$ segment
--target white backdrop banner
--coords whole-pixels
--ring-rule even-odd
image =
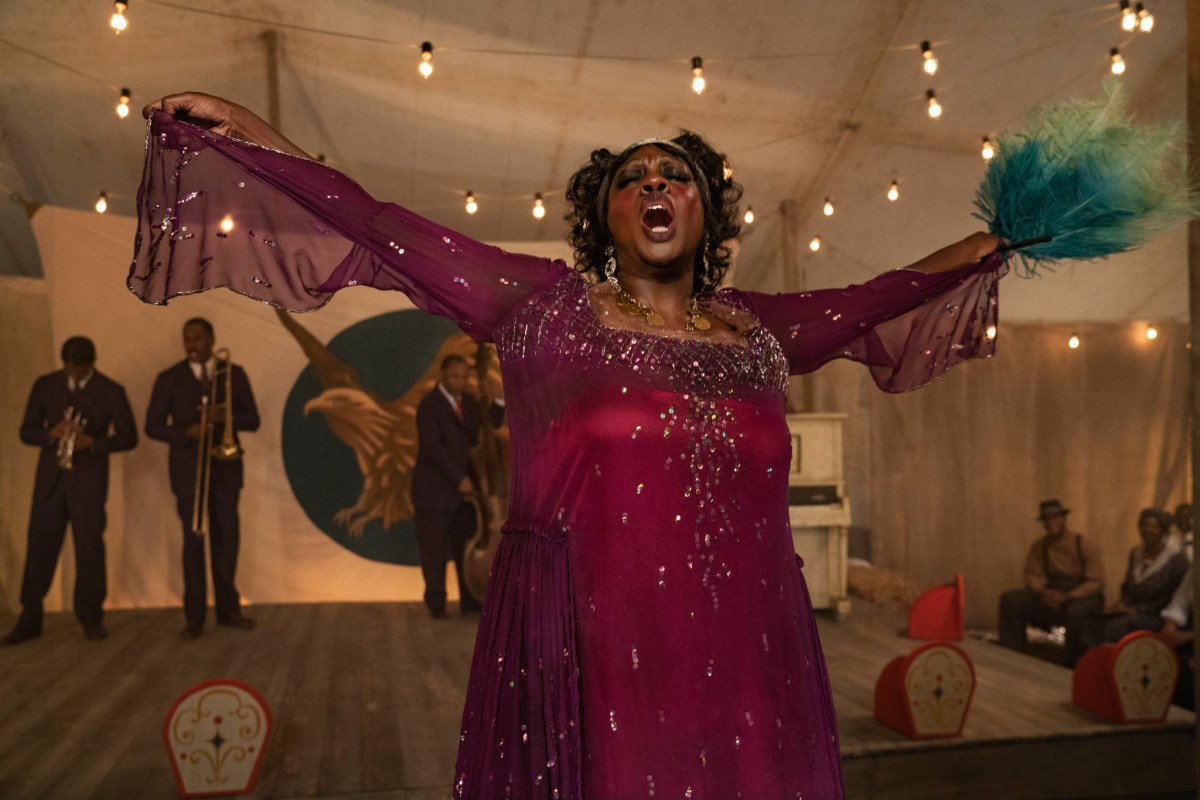
[[[4,379],[5,404],[23,407],[34,374],[53,367],[45,359],[70,335],[87,335],[97,344],[98,369],[125,386],[142,437],[136,450],[113,457],[107,533],[110,608],[176,605],[182,592],[181,528],[167,480],[167,445],[144,437],[145,410],[156,374],[184,357],[180,328],[187,319],[201,315],[214,323],[217,347],[228,347],[247,372],[263,419],[260,430],[240,437],[245,448],[245,487],[241,496],[242,536],[237,585],[250,603],[419,600],[423,589],[409,520],[385,526],[382,510],[335,515],[355,504],[363,485],[361,458],[338,434],[331,416],[315,398],[331,387],[321,382],[321,363],[352,366],[362,382],[358,398],[402,434],[411,423],[411,402],[424,392],[446,348],[474,351],[464,337],[445,342],[454,326],[414,310],[403,294],[365,289],[345,290],[318,313],[288,316],[295,325],[285,326],[272,307],[220,290],[174,300],[166,308],[143,304],[124,288],[135,228],[133,219],[44,206],[32,220],[46,272],[44,302],[49,310],[49,330],[6,331],[4,344],[40,354],[38,369],[27,368],[18,380]],[[27,515],[1,517],[5,563],[0,586],[10,608],[19,593],[19,569],[6,557],[23,558]],[[34,453],[22,458],[3,461],[3,497],[23,496],[27,509]],[[568,256],[565,244],[515,243],[504,247],[556,257]],[[4,428],[4,454],[20,449],[15,420]],[[69,587],[48,598],[47,609],[69,607]]]
[[[35,378],[53,368],[55,356],[48,311],[49,307],[45,282],[40,279],[12,276],[0,276],[0,578],[0,604],[12,610],[17,609],[25,548],[25,532],[28,521],[38,452],[20,442],[18,432],[29,390]],[[62,597],[61,581],[56,579],[48,601],[57,609]]]

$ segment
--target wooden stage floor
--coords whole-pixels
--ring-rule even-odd
[[[110,612],[106,620],[112,636],[104,642],[86,642],[70,614],[48,615],[44,636],[16,647],[0,648],[0,798],[105,798],[166,800],[177,795],[161,738],[162,719],[175,698],[188,687],[210,677],[233,677],[255,686],[272,706],[276,727],[254,797],[425,800],[449,798],[461,705],[477,618],[432,621],[419,603],[254,606],[246,609],[260,624],[250,632],[217,627],[191,643],[178,640],[183,618],[178,608]],[[874,681],[886,662],[916,645],[898,635],[902,617],[858,602],[846,620],[819,619],[835,692],[849,798],[1195,797],[1193,715],[1175,708],[1164,726],[1113,726],[1069,705],[1069,671],[980,641],[963,643],[977,670],[977,689],[962,739],[935,743],[912,742],[873,721],[871,710]],[[0,614],[0,627],[7,631],[13,615]]]

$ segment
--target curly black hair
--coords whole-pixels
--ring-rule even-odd
[[[569,241],[573,246],[578,270],[602,280],[607,248],[613,244],[607,224],[607,207],[608,187],[616,171],[640,147],[650,144],[684,160],[701,186],[704,209],[704,241],[696,253],[694,270],[696,295],[709,295],[717,289],[728,268],[731,252],[726,242],[733,239],[740,231],[738,202],[742,195],[742,187],[726,175],[726,159],[699,134],[683,129],[669,143],[651,140],[632,144],[617,154],[603,148],[592,151],[589,162],[572,174],[565,194],[571,210],[564,217],[571,227]]]

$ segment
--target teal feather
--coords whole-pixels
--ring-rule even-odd
[[[1116,79],[1106,82],[1101,100],[1075,100],[1038,109],[1029,116],[1023,130],[1003,134],[976,194],[977,217],[985,221],[992,232],[1010,244],[1040,240],[1016,250],[1027,277],[1039,269],[1061,259],[1093,259],[1136,249],[1154,235],[1200,215],[1200,205],[1187,167],[1186,142],[1180,122],[1135,123],[1128,113],[1125,93]]]

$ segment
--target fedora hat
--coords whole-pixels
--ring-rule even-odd
[[[1037,520],[1041,520],[1051,516],[1066,515],[1070,510],[1062,505],[1060,501],[1056,499],[1051,499],[1040,502],[1039,513]]]

